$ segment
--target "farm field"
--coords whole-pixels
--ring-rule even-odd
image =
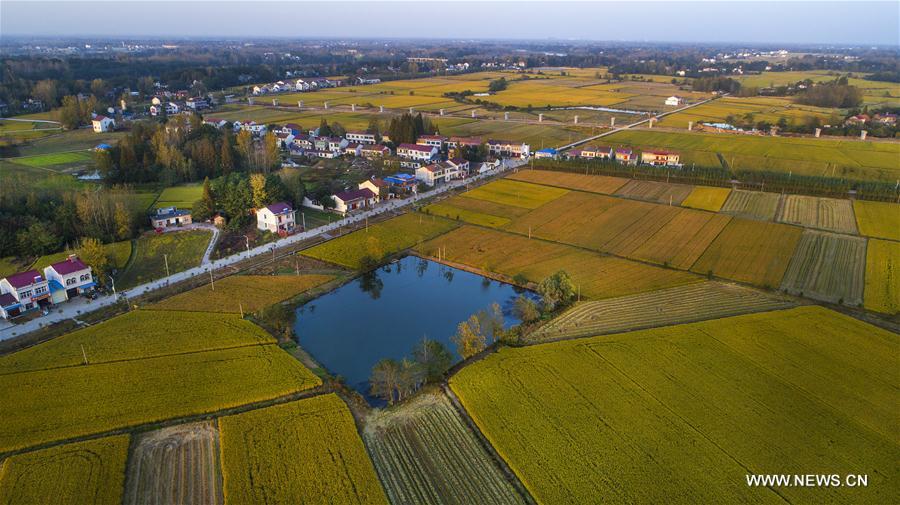
[[[865,180],[894,182],[900,174],[896,161],[900,153],[900,143],[802,138],[774,137],[658,131],[643,129],[630,129],[607,136],[604,140],[614,145],[626,145],[639,149],[652,147],[672,149],[681,153],[684,165],[721,166],[715,154],[721,154],[733,170],[767,170],[817,176],[825,175]]]
[[[864,280],[866,257],[866,240],[856,237],[806,230],[801,239],[785,273],[781,288],[792,294],[800,294],[813,299],[856,306],[861,305],[863,301]]]
[[[783,202],[776,221],[847,234],[856,234],[857,230],[852,203],[848,200],[828,198],[820,198],[801,195],[784,195]],[[900,206],[896,210],[900,213]]]
[[[900,243],[874,239],[870,239],[867,246],[866,257],[864,305],[867,309],[893,315],[900,312]]]
[[[445,203],[435,203],[427,206],[422,210],[427,214],[431,214],[445,218],[455,220],[460,220],[472,224],[497,228],[501,228],[510,223],[508,218],[493,215],[468,209],[452,203],[447,202]],[[467,201],[480,201],[473,199],[464,199],[460,197],[454,203],[461,203]]]
[[[423,393],[403,405],[386,410],[375,410],[367,419],[364,432],[364,438],[386,492],[392,503],[439,504],[450,503],[506,504],[524,503],[523,499],[509,482],[445,396],[440,393]]]
[[[568,193],[567,190],[506,179],[499,179],[466,192],[465,197],[511,206],[529,209],[535,209]]]
[[[508,176],[507,179],[575,190],[611,195],[627,183],[629,179],[597,175],[587,175],[565,172],[556,172],[545,170],[521,170]]]
[[[168,427],[138,435],[128,468],[124,500],[124,505],[159,504],[180,504],[219,505],[223,504],[222,481],[219,457],[218,431],[214,422],[207,421]]]
[[[86,151],[94,148],[101,143],[115,145],[118,140],[126,135],[126,132],[110,132],[98,134],[89,129],[79,129],[50,135],[42,138],[32,140],[28,143],[18,148],[19,156],[30,156],[61,153],[75,151]]]
[[[199,182],[195,184],[187,184],[178,186],[166,187],[159,196],[154,205],[157,208],[170,207],[174,206],[183,209],[191,209],[196,201],[201,200],[203,187]]]
[[[226,503],[242,504],[259,503],[359,503],[363,504],[388,503],[349,410],[340,398],[333,394],[327,394],[219,419],[225,495]]]
[[[20,165],[0,158],[0,185],[7,187],[20,188],[37,191],[50,190],[75,191],[96,186],[90,183],[80,180],[70,175],[48,170]]]
[[[731,193],[731,188],[723,188],[695,186],[688,197],[682,201],[681,206],[714,212],[719,212]]]
[[[776,288],[780,285],[790,260],[803,233],[802,229],[782,224],[770,223],[734,218],[728,224],[692,267],[691,271],[703,274],[711,273],[718,276],[769,288]]]
[[[187,231],[167,232],[162,234],[146,233],[134,241],[134,248],[133,259],[117,280],[117,288],[122,289],[133,287],[166,276],[166,260],[170,274],[174,274],[200,265],[202,258],[211,238],[211,233],[205,231]]]
[[[893,405],[898,385],[895,334],[818,306],[812,306],[520,348],[505,348],[458,372],[449,382],[469,414],[539,503],[585,503],[600,499],[606,503],[675,503],[886,502],[896,495],[896,417]],[[748,487],[744,479],[748,472],[789,474],[796,468],[808,468],[810,472],[848,474],[868,467],[868,488],[824,488],[780,487],[777,495],[768,487]],[[666,475],[667,486],[659,486],[659,475]]]
[[[615,192],[615,195],[623,197],[672,205],[680,205],[690,194],[693,188],[692,186],[651,181],[631,180]]]
[[[25,157],[20,157],[11,159],[14,163],[31,167],[48,169],[49,170],[60,171],[68,168],[84,166],[93,162],[93,154],[89,151],[71,151],[64,152],[34,155]]]
[[[10,457],[0,464],[0,504],[6,505],[23,504],[68,504],[117,505],[121,503],[125,477],[126,460],[128,455],[129,438],[126,434],[58,446]]]
[[[266,275],[233,275],[215,282],[214,287],[206,285],[169,297],[146,308],[155,310],[196,311],[205,312],[240,313],[241,309],[246,313],[253,313],[263,308],[291,298],[303,292],[325,283],[333,279],[331,275],[272,276]]]
[[[698,282],[702,279],[688,273],[658,268],[613,257],[606,256],[560,244],[525,237],[519,235],[465,225],[453,231],[418,246],[414,249],[421,254],[436,257],[438,248],[442,249],[442,257],[447,261],[510,277],[521,275],[531,282],[538,283],[559,270],[565,270],[571,277],[582,297],[596,299],[620,296]]]
[[[730,195],[721,208],[721,212],[731,214],[742,218],[766,221],[774,221],[778,208],[781,195],[774,193],[740,190],[733,190]]]
[[[853,206],[860,235],[900,241],[900,206],[894,203],[853,200]]]
[[[320,385],[319,379],[283,350],[271,344],[199,352],[0,375],[0,401],[5,407],[0,417],[0,451],[8,451],[60,440],[196,414],[207,413],[296,393]]]
[[[796,104],[791,99],[776,97],[724,97],[687,110],[666,116],[660,120],[659,127],[686,128],[689,122],[693,122],[696,128],[701,123],[720,123],[727,122],[730,116],[742,122],[750,115],[754,123],[765,121],[775,125],[781,118],[802,124],[810,117],[815,117],[822,121],[827,123],[834,109]]]
[[[687,209],[682,209],[656,232],[636,248],[629,252],[629,256],[635,258],[684,270],[688,270],[704,252],[710,244],[728,224],[732,218],[728,216]]]
[[[369,226],[367,230],[363,229],[302,251],[302,255],[355,269],[364,268],[367,257],[377,261],[411,247],[435,236],[447,232],[458,225],[454,222],[441,218],[412,213],[408,213],[392,219]]]
[[[786,298],[735,285],[716,282],[704,282],[655,291],[597,301],[584,301],[524,337],[529,343],[599,335],[720,318],[748,313],[790,308],[795,304]]]
[[[250,322],[235,316],[195,313],[135,310],[88,327],[74,331],[40,344],[0,357],[0,374],[51,369],[83,365],[85,355],[91,365],[213,350],[275,343],[274,339],[261,328]]]
[[[530,209],[497,203],[487,200],[465,197],[466,193],[442,200],[439,203],[446,206],[469,211],[474,213],[501,219],[505,219],[510,220],[524,215],[528,213]]]

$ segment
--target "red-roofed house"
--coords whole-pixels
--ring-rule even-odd
[[[92,123],[93,130],[95,133],[99,133],[112,131],[115,127],[115,121],[111,118],[102,115],[98,115],[93,118]]]
[[[294,231],[296,225],[295,212],[290,204],[283,202],[279,202],[271,204],[256,211],[257,223],[257,229],[267,231],[281,235],[285,235]]]
[[[641,163],[659,166],[679,166],[680,162],[679,161],[680,157],[679,153],[665,150],[643,150],[641,154]]]
[[[633,152],[631,149],[623,148],[617,148],[614,153],[616,161],[622,163],[632,163],[634,159]]]
[[[368,158],[384,157],[390,155],[390,149],[384,145],[378,144],[367,144],[362,146],[361,151],[361,156]]]
[[[73,254],[63,261],[52,264],[44,269],[44,275],[49,284],[51,292],[55,302],[57,297],[57,292],[62,292],[61,299],[66,300],[84,293],[95,287],[95,283],[93,279],[91,267],[83,262]]]
[[[444,143],[448,140],[447,137],[442,136],[438,135],[422,135],[417,138],[416,144],[421,145],[437,147],[438,149],[442,148]]]
[[[0,315],[4,318],[14,317],[20,314],[37,308],[41,305],[47,305],[51,303],[48,283],[37,270],[30,270],[25,272],[16,273],[0,280]]]
[[[438,148],[433,146],[420,145],[416,144],[410,144],[402,143],[397,149],[397,155],[404,158],[425,161],[429,161],[438,156]]]
[[[374,193],[376,197],[375,200],[377,202],[383,199],[389,198],[390,194],[390,184],[379,178],[373,177],[357,185],[359,189],[368,189]]]
[[[499,157],[526,157],[530,156],[530,146],[524,143],[520,143],[504,140],[492,140],[487,141],[487,146],[490,154]]]
[[[335,203],[335,211],[345,214],[350,211],[372,206],[376,203],[376,194],[371,190],[367,188],[361,189],[344,191],[331,196]]]

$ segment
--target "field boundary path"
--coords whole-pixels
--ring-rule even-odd
[[[94,300],[80,298],[56,307],[47,315],[20,324],[7,327],[0,327],[0,341],[22,336],[55,323],[86,314],[114,304],[121,298],[128,299],[201,275],[207,275],[245,260],[264,254],[274,254],[278,248],[294,244],[317,237],[326,236],[328,240],[342,236],[340,229],[348,225],[361,222],[384,213],[393,212],[475,182],[490,178],[523,165],[525,161],[518,159],[504,159],[499,167],[466,179],[459,179],[442,185],[422,194],[416,194],[412,197],[383,203],[367,211],[350,215],[326,225],[293,235],[220,259],[137,286],[113,295],[102,296]]]
[[[172,228],[164,228],[163,233],[183,231],[210,231],[212,236],[205,250],[200,264],[201,266],[210,263],[211,257],[220,234],[220,229],[212,224],[202,223],[191,223],[193,224]]]

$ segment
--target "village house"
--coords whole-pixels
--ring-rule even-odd
[[[679,153],[665,150],[643,150],[641,154],[641,163],[657,166],[680,166],[679,160],[680,158]]]
[[[892,126],[896,125],[897,121],[898,115],[893,113],[878,113],[874,115],[874,120],[882,124]]]
[[[229,123],[226,120],[217,118],[207,118],[203,120],[203,124],[209,125],[221,130],[223,128]]]
[[[373,206],[376,201],[376,193],[366,187],[362,189],[350,190],[337,193],[331,197],[335,203],[335,211],[345,215],[348,212]]]
[[[389,156],[391,152],[389,148],[383,145],[379,144],[374,145],[370,144],[361,146],[361,156],[371,159],[372,158]]]
[[[361,77],[357,77],[357,83],[360,85],[368,85],[377,84],[381,82],[381,79],[377,78],[366,79],[366,78]]]
[[[196,111],[202,110],[206,109],[210,107],[209,103],[207,100],[200,97],[195,98],[190,98],[185,102],[185,106],[190,109]]]
[[[679,106],[684,104],[684,99],[680,97],[676,96],[671,96],[665,99],[665,105],[668,106]]]
[[[868,122],[871,118],[866,114],[857,114],[859,115],[852,116],[845,121],[845,124],[850,125],[863,125]]]
[[[174,226],[178,226],[187,225],[192,223],[191,212],[175,207],[164,207],[157,209],[156,213],[150,216],[151,224],[153,228],[158,229]]]
[[[416,178],[429,186],[433,186],[439,183],[446,182],[463,177],[468,171],[469,165],[468,161],[456,159],[456,162],[450,161],[440,162],[421,167],[416,170]]]
[[[303,134],[295,135],[293,142],[293,144],[301,148],[306,149],[312,149],[315,147],[314,142],[309,135]]]
[[[417,181],[415,176],[411,174],[400,173],[399,173],[384,177],[384,181],[389,184],[393,191],[397,193],[405,193],[414,192],[417,185]]]
[[[476,147],[480,146],[483,142],[481,138],[477,137],[451,137],[446,141],[448,147],[452,148],[465,147]]]
[[[48,283],[37,270],[30,270],[25,272],[16,273],[0,280],[0,316],[6,319],[12,318],[29,311],[51,304],[51,296]]]
[[[288,123],[281,127],[280,131],[283,133],[288,133],[296,137],[303,134],[303,130],[301,126],[295,123]]]
[[[416,144],[418,145],[433,146],[442,149],[444,144],[449,138],[438,135],[422,135],[417,138]]]
[[[343,154],[347,155],[356,156],[356,157],[361,156],[362,145],[357,143],[349,143],[343,150]]]
[[[487,145],[490,154],[502,157],[526,157],[530,156],[530,148],[528,144],[521,143],[521,144],[503,140],[488,140]]]
[[[92,123],[93,131],[96,133],[100,133],[112,131],[115,127],[115,122],[112,118],[102,115],[98,115],[93,118]]]
[[[469,161],[459,157],[449,158],[446,163],[450,164],[452,166],[462,175],[468,174],[470,169],[470,165]]]
[[[279,145],[282,149],[286,149],[293,144],[294,136],[290,133],[285,133],[279,130],[275,135],[278,140]]]
[[[346,133],[345,137],[348,141],[361,144],[376,144],[376,138],[374,133],[363,132],[357,131],[352,131]]]
[[[544,158],[555,159],[557,155],[557,150],[552,148],[545,148],[539,150],[535,152],[535,158],[540,159]]]
[[[629,163],[633,163],[634,159],[633,151],[631,149],[623,148],[615,149],[615,159],[617,162],[629,164]]]
[[[430,161],[436,158],[438,154],[438,147],[403,143],[397,149],[397,155],[404,158],[422,161]]]
[[[339,137],[331,137],[327,139],[327,149],[331,151],[340,153],[350,144],[346,139]]]
[[[375,201],[377,202],[390,197],[390,184],[384,180],[373,176],[373,177],[363,182],[358,184],[358,189],[368,189],[375,194]]]
[[[93,278],[91,267],[82,262],[76,255],[72,254],[66,259],[60,262],[54,263],[44,269],[44,276],[48,281],[54,303],[58,303],[86,293],[93,289],[96,285]],[[61,300],[56,299],[59,293]]]
[[[339,154],[337,152],[329,150],[311,149],[305,151],[305,155],[324,159],[332,159],[337,158]]]
[[[277,202],[257,210],[256,212],[257,222],[257,229],[274,233],[285,235],[294,231],[296,225],[295,212],[290,204],[283,202]]]

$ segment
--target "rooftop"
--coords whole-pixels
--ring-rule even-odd
[[[35,283],[35,279],[38,279],[37,282],[42,282],[43,278],[37,270],[30,270],[28,271],[16,273],[6,277],[6,279],[14,288],[21,288],[29,286]]]
[[[87,270],[89,267],[74,255],[70,255],[66,260],[49,265],[54,270],[61,275],[65,275],[84,270]]]

